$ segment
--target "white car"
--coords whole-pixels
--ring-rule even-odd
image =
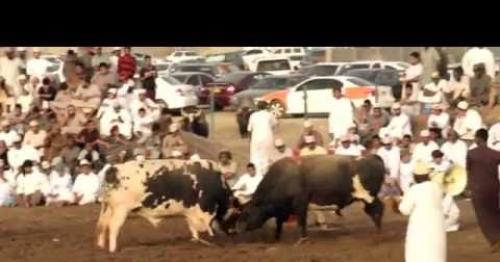
[[[173,63],[177,63],[195,61],[199,61],[197,62],[204,60],[204,57],[194,51],[176,51],[166,57],[166,60]]]
[[[376,100],[376,88],[374,84],[362,79],[356,77],[340,76],[331,76],[329,77],[313,77],[305,80],[293,87],[283,90],[279,90],[265,95],[260,98],[270,104],[270,108],[272,113],[279,117],[285,114],[293,115],[305,113],[305,93],[307,93],[307,113],[322,114],[330,112],[333,99],[332,87],[340,87],[344,96],[350,99],[353,103],[355,107],[359,107],[367,99],[373,102]]]
[[[257,72],[263,72],[268,73],[274,75],[287,75],[293,72],[293,69],[290,61],[288,58],[284,57],[280,58],[277,57],[273,58],[261,58],[257,59],[250,69],[250,71]]]
[[[305,49],[306,48],[300,47],[285,47],[281,48],[278,48],[274,49],[274,54],[277,55],[282,55],[287,57],[290,61],[291,65],[294,70],[296,70],[301,67],[301,62],[304,58],[306,54]]]
[[[196,94],[195,89],[192,85],[181,84],[178,80],[170,76],[165,75],[161,75],[155,79],[156,87],[156,98],[157,102],[162,102],[166,104],[169,109],[181,109],[185,107],[198,105],[198,98]]]
[[[246,49],[241,55],[245,68],[249,68],[253,67],[255,60],[259,58],[263,58],[274,54],[269,50],[265,48],[253,48],[249,49]]]
[[[158,60],[154,65],[156,69],[158,75],[166,75],[170,74],[172,67],[173,64],[169,62],[163,61]]]
[[[410,66],[408,63],[399,61],[387,61],[377,60],[373,60],[371,61],[359,61],[347,63],[343,65],[338,74],[342,74],[349,70],[356,69],[392,69],[402,73]]]
[[[323,62],[321,63],[320,63],[309,65],[302,67],[298,70],[298,73],[303,74],[310,76],[331,76],[338,75],[342,68],[348,63],[344,62]]]

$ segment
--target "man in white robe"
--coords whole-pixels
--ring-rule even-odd
[[[22,140],[20,136],[18,136],[14,139],[14,143],[12,148],[10,148],[7,154],[7,158],[10,166],[17,172],[26,160],[30,160],[37,163],[40,161],[40,152],[33,147],[29,145],[22,145],[21,142]]]
[[[251,133],[250,146],[250,162],[254,164],[258,174],[265,174],[271,161],[271,158],[274,148],[273,144],[274,140],[274,128],[276,127],[277,123],[276,119],[273,114],[267,111],[267,106],[265,102],[260,101],[257,106],[258,110],[250,115],[247,131]]]
[[[107,90],[108,95],[102,102],[97,113],[96,118],[99,119],[101,118],[104,113],[107,109],[112,109],[114,104],[119,103],[119,101],[117,97],[117,89],[115,88],[111,88]]]
[[[500,151],[500,122],[498,122],[493,125],[490,128],[488,132],[488,139],[487,144],[490,148],[495,150]]]
[[[29,76],[32,77],[34,76],[40,79],[42,79],[46,74],[47,68],[50,64],[49,62],[45,60],[40,57],[41,53],[40,49],[36,47],[32,49],[33,54],[33,58],[29,60],[28,59],[26,71]]]
[[[140,141],[144,141],[149,138],[152,134],[152,126],[154,122],[152,116],[146,114],[146,110],[145,108],[141,108],[136,116],[133,121],[133,131],[135,136],[140,138]]]
[[[399,209],[401,213],[409,217],[405,242],[405,262],[421,262],[425,261],[440,262],[446,262],[447,255],[445,221],[443,211],[443,192],[438,184],[430,181],[429,175],[431,171],[428,164],[420,161],[415,164],[414,174],[416,183],[405,193],[399,205]]]
[[[448,113],[444,111],[444,106],[441,104],[434,104],[432,108],[432,113],[429,117],[427,123],[428,130],[429,129],[436,129],[440,131],[442,136],[446,138],[446,130],[449,128],[450,124],[450,117]]]
[[[453,128],[457,133],[461,139],[471,143],[474,139],[475,132],[483,127],[483,122],[481,116],[477,111],[473,109],[469,109],[469,104],[465,101],[460,101],[457,106],[458,112],[454,123]]]
[[[18,134],[15,130],[11,129],[11,126],[9,121],[7,120],[3,120],[0,125],[1,128],[0,133],[0,140],[4,141],[7,147],[10,148],[12,145],[14,141],[18,136]]]
[[[143,107],[146,111],[146,114],[150,116],[155,120],[159,118],[160,112],[160,106],[153,101],[149,98],[146,97],[146,90],[144,89],[138,89],[134,90],[135,99],[131,102],[129,109],[131,114],[133,118],[136,118],[138,114],[138,110]]]
[[[94,203],[96,202],[100,191],[100,185],[98,176],[93,172],[92,173],[91,164],[85,159],[80,161],[80,169],[81,173],[77,177],[73,186],[72,190],[74,194],[75,203],[78,205],[84,205]]]
[[[430,134],[429,130],[423,130],[420,132],[420,136],[422,140],[422,142],[418,143],[415,147],[413,154],[412,159],[414,162],[421,161],[428,163],[432,161],[432,152],[439,149],[439,147],[436,142],[432,141],[430,138]]]
[[[404,137],[403,136],[408,134],[410,135],[412,134],[411,129],[411,124],[410,119],[406,114],[401,111],[401,106],[399,103],[395,103],[392,107],[392,116],[390,121],[388,125],[385,129],[390,137],[395,138],[400,140]]]
[[[464,55],[462,59],[462,67],[466,75],[470,77],[474,77],[474,73],[473,69],[475,64],[476,65],[481,63],[485,64],[486,72],[492,79],[495,78],[495,69],[496,67],[494,54],[487,48],[483,47],[473,47],[467,51]]]
[[[443,153],[445,158],[453,164],[465,168],[466,163],[466,159],[468,148],[467,144],[463,141],[458,139],[458,136],[455,130],[449,129],[447,137],[447,141],[441,146],[441,150]]]
[[[359,157],[361,156],[361,151],[359,147],[353,143],[352,135],[344,135],[340,140],[340,144],[335,150],[335,155]]]
[[[113,126],[118,126],[119,132],[121,134],[127,139],[131,138],[132,134],[132,119],[128,111],[122,108],[120,104],[121,103],[115,102],[111,108],[107,108],[102,115],[100,122],[100,132],[101,136],[110,136],[110,131]]]
[[[354,109],[351,100],[347,98],[342,95],[342,91],[340,87],[333,87],[333,102],[331,106],[328,119],[329,129],[329,133],[332,139],[333,140],[338,141],[342,137],[348,133],[349,128],[353,125],[354,121]]]
[[[41,164],[42,172],[44,172],[49,178],[50,189],[47,198],[46,205],[63,206],[74,202],[74,196],[72,190],[73,185],[72,178],[67,169],[58,171],[54,170],[50,163],[47,161],[43,161]]]
[[[261,181],[262,181],[263,177],[262,175],[256,173],[255,167],[251,162],[247,166],[247,173],[246,173],[239,177],[238,181],[230,188],[234,192],[233,194],[238,200],[239,203],[243,205],[247,203],[251,200],[253,195]]]

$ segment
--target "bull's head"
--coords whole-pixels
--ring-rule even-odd
[[[372,220],[379,231],[381,230],[382,226],[382,221],[384,210],[384,205],[380,199],[376,197],[373,201],[372,203],[366,203],[365,201],[365,205],[364,209],[365,213],[369,215]]]
[[[269,208],[251,205],[244,208],[239,217],[236,224],[236,231],[238,232],[249,231],[257,229],[263,226],[268,219],[272,217],[271,212],[269,212]]]

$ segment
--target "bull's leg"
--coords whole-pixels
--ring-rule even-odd
[[[280,216],[276,217],[276,224],[275,239],[276,241],[280,240],[282,233],[283,224],[286,219]]]
[[[199,233],[196,226],[196,221],[194,221],[194,219],[188,217],[187,219],[188,227],[191,233],[192,237],[191,241],[196,243],[200,243],[207,246],[214,246],[213,244],[207,241],[200,238]]]
[[[296,199],[294,202],[294,209],[295,213],[297,216],[297,220],[300,231],[300,238],[296,243],[295,245],[299,245],[306,241],[308,237],[307,234],[307,215],[308,203],[307,199],[301,197],[300,199]]]
[[[106,237],[108,230],[109,225],[111,216],[112,215],[111,210],[109,207],[103,206],[102,209],[101,213],[98,220],[97,227],[97,246],[100,248],[104,249],[106,246]]]
[[[124,208],[117,208],[112,211],[112,216],[110,217],[109,228],[109,251],[111,252],[115,252],[117,248],[117,240],[121,226],[123,225],[127,216],[128,210]]]

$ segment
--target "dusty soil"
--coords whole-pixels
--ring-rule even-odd
[[[344,210],[344,218],[331,218],[343,228],[336,231],[326,232],[310,231],[310,241],[298,247],[293,246],[298,236],[294,224],[287,224],[282,242],[277,243],[272,240],[272,227],[233,237],[218,235],[212,240],[218,247],[208,247],[192,243],[185,223],[180,217],[167,220],[156,230],[142,218],[130,216],[122,229],[119,239],[119,253],[109,254],[95,247],[95,226],[99,209],[98,205],[83,207],[51,208],[41,207],[32,209],[16,208],[0,209],[0,262],[21,261],[70,261],[74,262],[87,261],[197,261],[351,261],[403,261],[406,218],[388,211],[385,216],[384,229],[378,234],[359,205],[354,205]],[[462,231],[448,235],[448,261],[459,262],[479,261],[484,262],[500,262],[500,254],[490,254],[486,242],[479,231],[470,203],[462,200],[459,204],[462,212]],[[229,113],[217,114],[215,140],[242,155],[248,154],[248,143],[238,137],[233,115]],[[301,127],[301,119],[286,119],[281,122],[279,134],[287,143],[296,143]],[[326,119],[314,119],[313,121],[322,132],[326,131]]]

